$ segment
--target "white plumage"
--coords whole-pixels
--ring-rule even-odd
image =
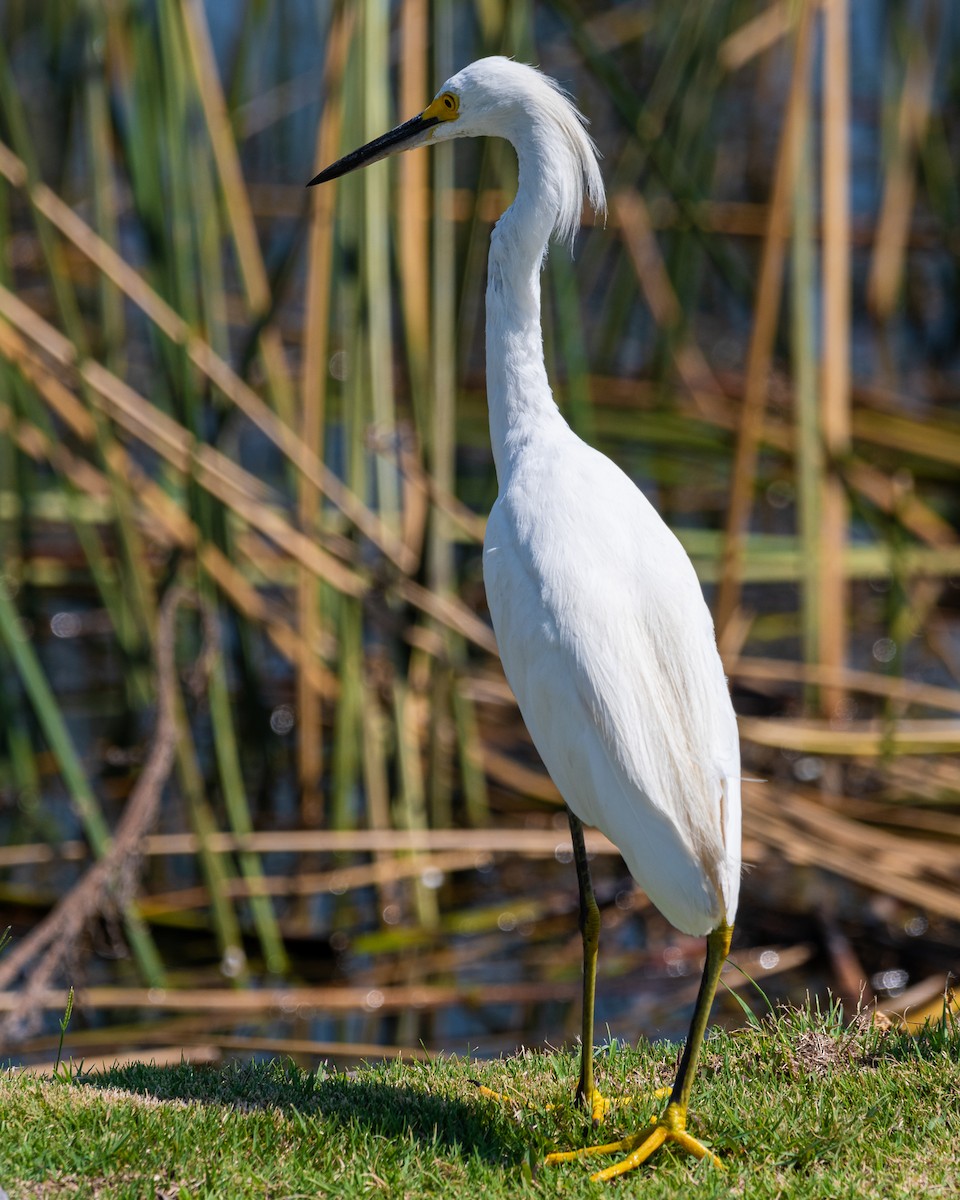
[[[505,672],[543,762],[574,815],[599,828],[617,845],[635,878],[666,917],[684,933],[710,935],[703,983],[671,1101],[657,1126],[600,1151],[630,1150],[629,1157],[595,1177],[608,1178],[638,1165],[669,1137],[700,1157],[709,1151],[685,1131],[688,1100],[703,1035],[736,915],[740,870],[740,773],[737,729],[710,617],[692,566],[681,545],[640,491],[618,467],[571,432],[554,402],[544,366],[540,317],[540,273],[549,238],[573,240],[585,197],[598,212],[605,202],[596,151],[575,108],[555,84],[532,68],[497,56],[473,63],[450,79],[423,113],[330,167],[310,182],[322,182],[397,151],[456,137],[489,135],[507,138],[516,149],[520,169],[517,196],[491,236],[487,289],[487,385],[491,439],[500,490],[484,538],[484,574],[487,596]],[[582,1070],[578,1095],[599,1118],[606,1106],[592,1080],[593,999],[599,920],[578,822],[572,822],[580,888],[585,970]]]
[[[540,272],[549,235],[568,238],[579,223],[584,194],[598,211],[604,202],[594,147],[576,110],[553,83],[532,68],[499,57],[473,63],[444,86],[469,97],[469,112],[461,100],[461,133],[496,131],[514,144],[519,159],[519,193],[491,237],[486,303],[488,405],[499,489],[485,537],[483,578],[504,668],[536,747],[565,801],[582,820],[601,829],[620,850],[632,874],[672,924],[689,934],[703,934],[735,917],[740,876],[739,738],[708,610],[686,552],[643,495],[619,468],[572,433],[556,406],[544,371],[540,318]]]
[[[739,880],[739,762],[737,732],[708,613],[687,555],[643,496],[618,468],[576,438],[557,414],[544,431],[540,415],[528,414],[542,429],[507,458],[485,540],[484,579],[504,668],[536,747],[564,799],[582,820],[601,829],[620,850],[632,874],[672,924],[697,936],[735,918]]]

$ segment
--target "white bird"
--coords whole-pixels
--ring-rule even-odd
[[[707,936],[707,953],[699,996],[671,1098],[658,1123],[616,1143],[548,1156],[548,1163],[600,1152],[626,1155],[593,1178],[609,1178],[632,1169],[669,1139],[698,1156],[716,1158],[686,1130],[688,1104],[702,1042],[736,914],[740,873],[740,769],[738,732],[710,616],[691,562],[679,542],[639,489],[614,463],[573,434],[554,401],[544,366],[539,279],[549,239],[571,242],[580,222],[584,196],[596,211],[604,208],[603,183],[585,121],[557,85],[534,68],[498,56],[475,61],[448,80],[424,112],[330,166],[309,182],[319,184],[399,151],[460,137],[499,136],[512,143],[520,163],[517,196],[491,235],[486,296],[486,361],[490,431],[499,491],[487,524],[483,560],[487,597],[505,673],[540,756],[568,806],[580,890],[584,961],[584,1001],[579,1098],[598,1121],[606,1107],[593,1078],[593,1008],[600,916],[589,876],[581,821],[597,827],[618,847],[635,879],[668,920],[686,934]]]

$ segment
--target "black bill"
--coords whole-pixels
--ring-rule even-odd
[[[308,182],[308,187],[327,182],[340,177],[359,168],[381,160],[393,153],[422,144],[421,136],[440,122],[437,117],[427,117],[420,114],[385,134],[350,153],[322,171]]]

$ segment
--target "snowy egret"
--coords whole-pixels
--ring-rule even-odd
[[[491,235],[486,296],[486,362],[490,430],[499,491],[487,525],[483,558],[486,593],[504,668],[540,757],[567,803],[579,884],[584,955],[584,996],[579,1097],[598,1121],[606,1106],[593,1077],[593,1009],[600,916],[590,879],[581,822],[599,827],[619,849],[636,880],[669,921],[684,933],[707,937],[706,961],[690,1029],[669,1102],[658,1122],[621,1141],[548,1156],[549,1163],[601,1152],[624,1156],[593,1178],[608,1179],[639,1165],[668,1139],[699,1157],[716,1158],[686,1130],[689,1099],[710,1010],[733,932],[740,878],[740,772],[738,732],[709,614],[689,557],[644,495],[614,463],[574,435],[557,408],[546,376],[540,318],[540,272],[551,235],[570,243],[579,225],[584,198],[600,211],[605,197],[595,149],[582,117],[554,82],[533,68],[499,56],[474,62],[449,79],[423,112],[338,161],[309,182],[319,184],[400,151],[459,137],[500,136],[513,144],[520,164],[517,196]]]

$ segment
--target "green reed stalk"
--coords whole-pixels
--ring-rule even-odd
[[[347,829],[355,826],[354,799],[361,776],[361,685],[364,669],[362,613],[359,602],[341,596],[339,603],[339,662],[340,694],[336,712],[333,749],[330,812],[327,827],[337,830]]]
[[[363,643],[363,614],[359,603],[346,597],[330,595],[329,601],[338,640],[337,671],[341,686],[335,709],[330,784],[330,810],[326,826],[335,829],[349,828],[354,822],[354,801],[361,778],[361,683],[365,667]],[[366,304],[366,282],[363,266],[359,276],[343,275],[340,307],[350,324],[341,337],[348,373],[342,388],[341,422],[344,442],[345,481],[355,494],[365,498],[368,488],[368,455],[366,440],[368,421],[371,359],[365,344],[361,314]],[[362,247],[366,218],[364,180],[350,175],[339,182],[339,247],[341,262],[347,256],[357,262]],[[363,42],[354,41],[344,80],[344,143],[358,146],[365,136],[363,88],[365,79]]]
[[[371,414],[374,424],[381,433],[396,431],[396,417],[393,378],[393,360],[389,231],[392,204],[389,186],[389,164],[382,164],[363,172],[363,283],[368,326],[367,349]],[[364,140],[372,140],[390,125],[388,38],[388,7],[384,0],[364,0],[361,24],[361,74],[364,81]],[[395,530],[400,507],[398,474],[395,457],[382,454],[377,456],[374,467],[379,515]]]
[[[234,726],[222,652],[218,652],[211,667],[209,682],[209,698],[215,749],[221,785],[230,828],[234,834],[242,836],[253,831],[253,827]],[[252,851],[240,851],[237,856],[241,876],[252,886],[248,904],[262,948],[268,973],[282,975],[289,971],[290,965],[270,898],[258,892],[256,885],[264,876],[260,855]],[[214,603],[212,588],[205,587],[207,603]]]
[[[401,828],[409,830],[421,830],[429,827],[416,706],[422,700],[413,696],[405,681],[396,678],[393,687],[394,715],[397,732],[397,750],[399,791],[395,813],[395,823]],[[437,890],[427,887],[420,878],[413,882],[418,921],[422,929],[434,930],[439,927],[440,917]]]
[[[456,355],[457,279],[455,228],[449,213],[454,184],[454,148],[448,144],[436,147],[430,159],[433,176],[432,260],[430,285],[431,339],[430,409],[425,434],[428,468],[442,492],[455,495],[456,418],[457,398]],[[424,665],[425,676],[430,674],[434,713],[430,733],[429,771],[426,783],[431,819],[440,828],[452,822],[452,774],[450,761],[453,679],[448,669],[435,662]],[[443,594],[455,588],[454,533],[447,516],[434,507],[429,526],[427,546],[427,579],[432,592]],[[450,6],[439,5],[433,11],[433,71],[438,82],[453,71],[453,14]],[[455,659],[463,654],[459,638],[443,636],[449,655]],[[404,777],[405,750],[409,753],[404,731],[398,727],[398,750]],[[417,904],[433,913],[430,899],[420,897]]]
[[[456,327],[456,285],[455,230],[447,208],[454,184],[453,146],[438,145],[432,153],[433,191],[431,310],[432,356],[431,405],[429,435],[426,440],[428,468],[444,492],[453,494],[455,487],[456,369],[455,337]],[[435,510],[428,540],[428,580],[432,591],[449,591],[453,584],[453,546],[448,525],[443,515]],[[448,5],[438,5],[434,11],[434,67],[438,80],[447,77],[452,65],[452,11]]]
[[[375,690],[365,682],[361,702],[363,758],[362,767],[367,823],[370,830],[387,830],[392,829],[386,741],[387,719]],[[381,921],[387,904],[397,903],[400,886],[394,881],[378,881]],[[388,852],[374,852],[372,856],[375,862],[389,863],[394,856]]]
[[[109,848],[111,836],[99,803],[90,785],[60,709],[37,656],[20,619],[4,578],[0,574],[0,635],[12,660],[48,744],[54,756],[72,802],[96,858],[102,858]],[[134,902],[124,905],[123,918],[128,939],[144,980],[150,986],[162,986],[165,978],[162,962],[149,932]]]
[[[328,363],[332,335],[331,318],[333,289],[334,225],[337,185],[312,190],[304,328],[305,344],[301,381],[299,438],[322,459],[324,454],[329,372]],[[298,737],[297,760],[301,819],[306,826],[319,825],[323,816],[322,776],[324,761],[324,731],[322,698],[312,684],[307,671],[301,668],[297,676]],[[318,170],[337,157],[342,117],[342,83],[353,31],[353,9],[340,3],[334,9],[329,27],[324,76],[326,95],[317,136],[314,165]],[[317,645],[324,627],[321,617],[323,587],[311,573],[301,568],[297,588],[298,630],[307,647]],[[298,514],[302,531],[310,532],[323,528],[322,498],[314,483],[301,474],[298,480]]]
[[[177,773],[189,823],[197,839],[200,871],[210,897],[212,921],[223,965],[228,967],[228,976],[235,985],[245,983],[249,977],[240,924],[230,896],[230,881],[236,877],[229,855],[211,849],[210,839],[220,831],[214,814],[206,795],[204,780],[198,763],[196,748],[182,697],[178,694],[176,698],[175,718],[177,725]]]
[[[447,828],[453,823],[453,789],[452,752],[454,748],[454,727],[451,715],[454,680],[452,671],[444,664],[432,660],[426,661],[415,671],[413,658],[407,675],[411,682],[416,682],[430,698],[431,718],[426,733],[427,742],[426,753],[425,784],[427,798],[426,805],[431,826],[437,828]],[[448,645],[452,642],[451,638],[446,640]]]
[[[465,813],[469,826],[482,826],[490,822],[489,796],[482,758],[482,739],[478,724],[475,705],[471,699],[463,694],[459,686],[455,683],[452,693],[453,718],[458,752]]]
[[[87,71],[84,83],[84,111],[89,147],[94,205],[95,228],[106,243],[115,249],[119,247],[118,199],[116,194],[114,167],[110,150],[113,141],[105,70]],[[136,598],[151,629],[154,624],[155,610],[152,581],[147,571],[143,544],[133,520],[132,503],[126,485],[111,474],[114,498],[119,499],[120,531],[126,554],[126,562]],[[122,374],[125,360],[126,325],[122,292],[102,273],[98,279],[101,315],[102,361],[113,371]],[[105,66],[106,27],[95,4],[87,3],[87,15],[92,24],[89,53],[95,55],[100,46],[98,67]],[[102,558],[99,541],[92,533],[77,531],[89,561]],[[129,609],[114,600],[115,620],[129,622]],[[140,638],[134,626],[127,632],[128,641],[135,646]],[[105,449],[110,443],[110,436],[98,421]],[[138,671],[143,695],[147,694],[149,686]]]
[[[110,484],[124,556],[128,586],[111,586],[109,569],[96,531],[79,521],[74,522],[78,538],[87,555],[93,577],[115,624],[118,640],[132,663],[146,663],[144,620],[153,610],[151,586],[145,572],[146,559],[133,518],[131,501],[125,485],[112,471],[110,451],[112,439],[104,423],[91,405],[99,456]],[[60,248],[46,220],[31,206],[31,214],[63,327],[82,359],[87,353],[86,337],[76,298],[63,263]],[[10,65],[0,44],[0,102],[9,127],[12,146],[26,166],[30,186],[39,178],[34,148],[20,98],[13,87]],[[138,704],[146,703],[149,692],[143,666],[132,668],[127,676]]]
[[[95,61],[95,69],[86,71],[83,90],[83,108],[89,153],[93,199],[94,227],[106,243],[115,248],[119,246],[118,200],[115,182],[114,165],[111,152],[112,135],[105,65],[105,24],[97,15],[97,5],[90,0],[86,5],[88,17],[94,24],[95,34],[88,43],[88,52]],[[98,280],[100,309],[99,332],[101,344],[100,358],[111,370],[122,375],[124,371],[126,328],[122,293],[106,275],[100,273]]]
[[[430,250],[431,224],[437,221],[436,210],[431,215],[431,194],[429,183],[433,155],[403,154],[397,159],[395,199],[398,212],[396,226],[398,281],[407,354],[411,405],[415,427],[422,440],[430,426],[432,333],[431,326],[431,273],[433,269]],[[428,67],[429,24],[426,0],[403,0],[400,18],[401,46],[399,84],[399,104],[402,117],[419,111],[432,91],[432,64]]]

